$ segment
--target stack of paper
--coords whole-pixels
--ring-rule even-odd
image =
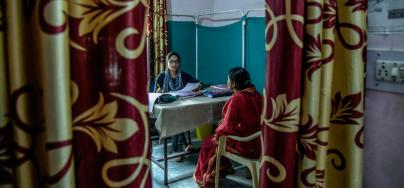
[[[183,89],[176,91],[175,91],[167,93],[178,97],[188,97],[200,95],[203,92],[201,91],[193,91],[198,89],[200,85],[200,83],[188,83]]]
[[[229,90],[226,84],[220,84],[218,85],[214,85],[210,86],[211,88],[218,89],[222,90],[229,91]]]
[[[223,84],[219,84],[221,85],[213,85],[208,88],[204,94],[204,95],[212,98],[217,97],[228,96],[232,95],[233,92],[229,89],[228,90],[227,85]]]

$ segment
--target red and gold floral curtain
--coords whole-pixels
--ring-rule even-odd
[[[149,56],[150,62],[150,76],[152,80],[159,74],[165,70],[165,57],[167,53],[168,45],[167,22],[167,9],[166,0],[148,0],[148,12],[147,10],[148,18],[148,38],[150,42],[150,47],[149,45],[150,52]]]
[[[69,0],[38,0],[34,1],[18,0],[2,0],[0,15],[0,170],[0,186],[19,187],[151,187],[150,164],[150,148],[147,109],[147,69],[145,45],[146,41],[146,10],[147,2],[143,0]]]
[[[264,148],[261,169],[260,183],[261,187],[362,187],[362,174],[364,91],[364,74],[366,51],[366,28],[367,0],[314,0],[296,1],[288,0],[282,1],[266,0],[266,40],[267,62],[266,66],[267,76],[264,97],[264,107],[262,117]]]

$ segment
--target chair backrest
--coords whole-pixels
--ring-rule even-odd
[[[261,131],[259,131],[247,137],[229,136],[223,136],[219,138],[219,144],[217,153],[216,168],[215,187],[219,186],[219,182],[218,176],[219,172],[218,168],[220,168],[220,157],[223,156],[230,159],[247,166],[250,170],[252,174],[253,184],[254,188],[258,187],[258,183],[260,167],[261,162],[263,154],[262,141],[262,136]],[[258,138],[256,137],[260,137],[261,145],[261,153],[259,159],[249,159],[238,155],[233,153],[228,152],[225,150],[227,138],[231,138],[232,139],[240,142],[244,142],[252,140]]]
[[[259,161],[261,161],[262,155],[263,152],[262,152],[264,148],[263,147],[263,142],[262,131],[259,131],[255,133],[246,137],[230,136],[227,137],[230,138],[234,140],[244,142],[252,140],[258,137],[260,137],[261,150],[260,159]]]

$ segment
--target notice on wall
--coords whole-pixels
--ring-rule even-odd
[[[404,32],[404,0],[368,0],[368,28],[369,32]]]

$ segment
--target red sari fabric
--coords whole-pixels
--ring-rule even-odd
[[[194,175],[194,179],[199,185],[203,186],[207,184],[214,183],[216,151],[217,145],[215,138],[225,135],[232,135],[244,137],[260,131],[260,118],[262,103],[262,96],[253,88],[249,88],[244,90],[236,92],[225,105],[222,112],[223,120],[219,127],[216,130],[216,137],[211,136],[204,139],[203,143],[202,143],[198,161]],[[236,153],[242,156],[252,158],[258,158],[260,154],[260,141],[258,138],[248,142],[240,142],[228,139],[226,150],[233,153]],[[225,158],[221,158],[221,170],[231,166],[229,161]]]

